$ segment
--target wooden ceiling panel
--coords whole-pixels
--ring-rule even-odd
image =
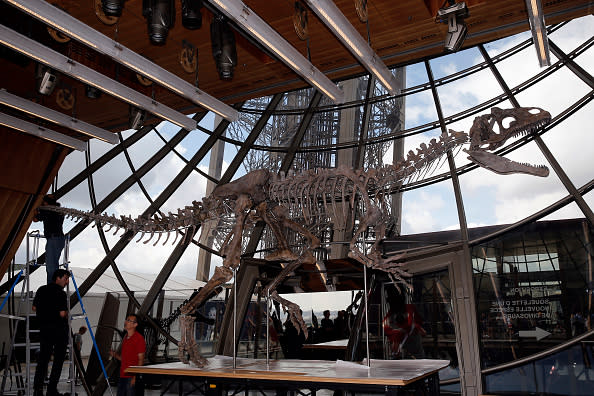
[[[122,16],[115,25],[105,25],[95,14],[95,0],[50,0],[76,18],[187,81],[193,83],[197,80],[199,88],[229,104],[255,97],[308,86],[299,76],[282,63],[271,58],[254,44],[236,32],[238,61],[232,81],[220,81],[212,54],[210,36],[210,25],[213,15],[209,8],[202,8],[203,24],[201,29],[189,30],[182,27],[180,2],[176,1],[176,20],[164,45],[152,45],[148,38],[146,21],[142,14],[142,0],[125,0]],[[439,0],[368,0],[368,21],[371,46],[391,66],[406,64],[419,59],[444,53],[443,44],[447,26],[435,23],[435,11],[444,3]],[[470,30],[466,45],[490,41],[529,29],[524,2],[515,0],[468,0],[469,16],[466,20]],[[363,68],[312,11],[308,10],[309,46],[312,63],[332,79],[340,79],[364,73]],[[149,96],[154,95],[156,100],[186,113],[202,110],[188,101],[157,86],[143,87],[135,79],[135,74],[88,49],[77,60]],[[83,120],[114,131],[126,127],[128,118],[128,106],[106,95],[98,101],[85,98],[83,84],[71,83],[80,86],[76,89],[77,101],[75,114]],[[290,0],[276,2],[273,7],[268,0],[245,0],[246,4],[277,31],[303,55],[307,56],[308,43],[299,39],[293,27],[294,2]],[[548,23],[555,23],[592,12],[591,2],[584,0],[557,0],[543,2]],[[367,38],[367,25],[358,19],[354,0],[338,0],[334,2],[362,36]],[[180,54],[185,40],[198,50],[198,74],[185,72],[180,62]],[[15,66],[2,61],[4,67],[12,68],[15,75],[21,75],[28,82],[12,93],[27,97],[36,94],[32,90],[32,68],[14,71]],[[81,44],[47,44],[66,55],[75,58],[77,49]],[[51,40],[47,31],[42,39],[46,43]],[[100,104],[101,111],[96,111]]]

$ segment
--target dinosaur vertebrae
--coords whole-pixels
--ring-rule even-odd
[[[361,212],[367,210],[372,205],[381,208],[385,215],[390,216],[386,212],[388,205],[386,198],[398,190],[401,185],[413,178],[422,177],[448,151],[467,142],[468,138],[467,133],[451,131],[447,133],[443,133],[438,140],[433,138],[428,145],[422,143],[415,153],[409,150],[407,159],[395,165],[388,165],[378,169],[355,170],[344,167],[315,169],[287,176],[277,176],[270,181],[268,189],[268,198],[288,208],[291,217],[295,220],[300,219],[307,226],[323,226],[332,221],[335,231],[348,228],[346,221],[351,211]],[[376,202],[371,203],[370,199]]]
[[[171,231],[175,233],[175,237],[172,243],[175,244],[179,236],[178,231],[195,227],[202,223],[208,216],[207,212],[201,202],[193,201],[191,206],[187,206],[182,209],[178,209],[176,214],[169,212],[167,216],[159,216],[157,214],[150,218],[139,216],[135,219],[130,216],[123,216],[117,217],[106,213],[100,214],[73,209],[54,206],[44,206],[39,208],[42,210],[48,210],[60,213],[76,222],[82,220],[93,221],[98,225],[105,228],[104,231],[108,232],[115,228],[113,235],[116,235],[120,230],[131,231],[133,234],[140,233],[137,242],[148,236],[143,243],[148,244],[156,234],[158,239],[153,243],[154,247],[161,239],[164,234],[167,234],[163,244],[164,246],[170,238]]]

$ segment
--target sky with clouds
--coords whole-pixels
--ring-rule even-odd
[[[480,168],[459,177],[469,226],[513,223],[566,196],[567,191],[553,171],[547,179],[523,175],[500,176]],[[571,118],[543,136],[543,140],[574,183],[578,188],[592,179],[590,159],[594,157],[594,134],[590,132],[594,105],[590,102]],[[459,228],[452,184],[450,180],[404,193],[402,233],[408,234]],[[519,105],[542,107],[554,117],[592,90],[564,67],[518,95]],[[484,70],[437,88],[445,117],[498,96],[503,92],[489,70]],[[132,242],[116,260],[121,270],[157,274],[173,249],[172,244],[152,246],[153,241],[149,244]],[[511,88],[541,72],[534,48],[530,47],[496,65]],[[70,250],[71,266],[94,268],[105,255],[95,228],[89,227],[73,241]],[[153,199],[161,193],[184,166],[184,161],[171,152],[154,168],[140,179]],[[120,155],[92,176],[98,203],[132,173],[124,155]],[[594,16],[588,16],[571,22],[549,36],[566,54],[594,35]],[[478,49],[470,49],[430,61],[434,78],[440,78],[484,61]],[[438,119],[430,90],[406,97],[406,128]],[[204,197],[206,179],[195,171],[165,203],[163,211],[174,211]],[[108,213],[138,216],[149,204],[140,188],[134,185],[109,207]],[[153,130],[129,150],[133,165],[137,169],[165,144]],[[73,151],[66,159],[59,173],[58,186],[62,185],[85,167],[85,154]],[[60,200],[63,206],[86,210],[91,208],[87,183],[83,183]],[[191,244],[171,276],[195,277],[199,249]],[[533,141],[507,156],[513,160],[535,164],[549,164]],[[207,135],[197,130],[192,132],[175,147],[184,158],[190,159],[202,145]],[[485,45],[486,50],[492,57],[529,38],[529,32]],[[428,81],[424,63],[407,67],[407,87],[414,86]],[[439,135],[440,130],[410,137],[405,140],[405,152]],[[576,205],[573,204],[551,215],[547,219],[584,217]],[[575,61],[588,72],[594,70],[594,49],[590,48]],[[90,154],[93,161],[112,148],[107,143],[92,141]],[[467,133],[472,123],[472,117],[446,127]],[[172,124],[164,123],[157,128],[168,140],[178,131]],[[228,165],[237,148],[227,144],[224,168]],[[108,242],[111,247],[119,240],[121,232],[117,235],[108,234]],[[201,124],[212,131],[214,120],[208,116]],[[460,152],[456,159],[457,166],[467,163],[464,153]],[[208,173],[208,154],[200,163],[200,169]],[[25,262],[25,250],[22,246],[17,256],[17,262]],[[68,230],[74,225],[67,220],[64,230]],[[592,193],[584,198],[592,206]],[[39,223],[33,223],[30,229],[39,229]],[[133,131],[124,131],[123,137],[130,136]],[[508,101],[499,107],[511,107]],[[220,265],[220,259],[215,259],[213,265]],[[558,60],[551,54],[551,63]]]

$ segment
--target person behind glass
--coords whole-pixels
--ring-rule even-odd
[[[326,310],[322,312],[324,317],[321,321],[321,337],[323,341],[329,341],[333,339],[334,337],[334,333],[335,329],[334,326],[334,322],[330,317],[330,310]]]
[[[134,313],[127,316],[124,325],[124,329],[126,333],[122,342],[121,348],[119,353],[113,350],[109,351],[111,356],[121,361],[120,370],[120,379],[118,383],[117,396],[135,396],[136,377],[125,372],[128,367],[133,366],[139,366],[143,365],[146,346],[143,336],[136,330],[138,325],[138,318]]]
[[[38,209],[33,221],[42,221],[44,228],[43,232],[46,239],[45,256],[45,261],[48,284],[52,283],[52,276],[59,267],[59,262],[60,256],[65,244],[65,240],[63,230],[64,215],[50,210]],[[56,199],[51,193],[43,197],[42,206],[60,206]]]
[[[78,333],[74,334],[73,342],[74,346],[74,350],[77,357],[78,361],[82,363],[81,352],[82,348],[83,340],[82,336],[86,333],[88,327],[82,326],[79,329]],[[76,379],[75,383],[77,383],[79,377],[83,378],[84,374],[79,370],[78,371],[78,366],[75,366],[76,370],[76,374],[77,373],[75,377]]]
[[[41,286],[35,294],[32,309],[36,314],[40,329],[40,351],[34,378],[34,396],[43,396],[43,386],[52,352],[54,357],[46,396],[59,396],[57,387],[60,377],[68,343],[68,319],[67,296],[63,289],[69,282],[70,273],[62,268],[54,271],[52,284]]]

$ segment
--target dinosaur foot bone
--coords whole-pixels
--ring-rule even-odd
[[[198,367],[204,367],[208,364],[207,360],[200,355],[198,345],[194,338],[195,318],[185,315],[180,315],[180,322],[181,338],[178,344],[178,356],[181,361],[186,364],[190,362],[194,363]]]
[[[273,291],[270,295],[270,298],[280,303],[283,309],[283,311],[287,313],[291,322],[298,332],[303,331],[306,339],[308,338],[308,331],[307,326],[302,317],[301,309],[298,305],[279,296],[277,292]]]

